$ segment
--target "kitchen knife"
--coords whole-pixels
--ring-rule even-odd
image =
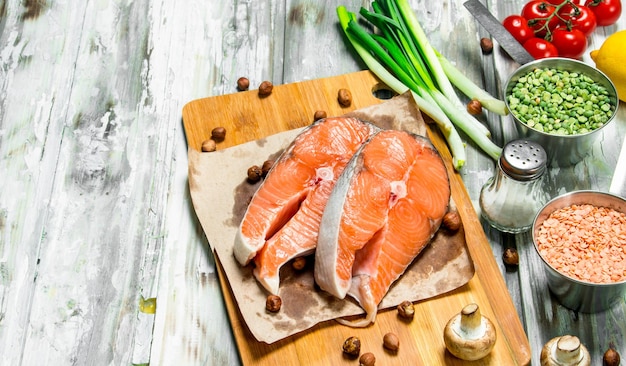
[[[534,59],[512,35],[504,27],[479,0],[468,0],[464,5],[474,17],[491,35],[498,43],[509,55],[514,61],[520,64],[524,64],[534,60]]]
[[[622,142],[621,151],[614,172],[609,190],[609,192],[626,198],[626,135]]]

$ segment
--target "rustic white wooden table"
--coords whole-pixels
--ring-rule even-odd
[[[183,104],[198,98],[236,92],[236,79],[246,75],[254,85],[265,79],[278,84],[338,75],[363,69],[340,33],[334,9],[341,4],[354,11],[370,2],[350,0],[222,1],[186,0],[82,1],[0,0],[0,365],[183,365],[235,365],[240,363],[225,310],[212,255],[191,206],[187,183],[187,149],[181,118]],[[598,315],[577,314],[552,301],[527,235],[507,236],[484,226],[498,260],[504,248],[516,245],[521,255],[519,270],[501,268],[530,340],[535,364],[542,344],[556,335],[575,334],[589,347],[596,365],[610,342],[626,357],[626,303]],[[497,47],[492,56],[482,56],[477,41],[486,34],[462,6],[463,0],[427,1],[411,1],[432,43],[477,82],[496,93],[515,66]],[[580,188],[608,189],[626,127],[626,114],[623,102],[614,128],[603,135],[589,158],[572,168],[551,170],[547,185],[552,194]],[[492,175],[494,162],[468,143],[469,160],[462,174],[471,197],[476,202],[481,185]],[[522,0],[498,0],[486,3],[499,20],[521,9]],[[511,137],[510,121],[487,115],[486,120],[499,143]],[[608,34],[626,27],[626,15],[615,26],[599,29],[590,40],[590,49],[597,48]]]

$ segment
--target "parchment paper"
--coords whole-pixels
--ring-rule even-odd
[[[314,285],[312,256],[308,260],[304,270],[296,271],[288,263],[281,271],[280,296],[283,304],[279,313],[270,313],[265,310],[265,302],[268,294],[257,282],[252,273],[252,264],[242,267],[235,259],[232,251],[235,235],[249,201],[260,184],[251,184],[246,180],[247,168],[253,165],[260,165],[269,158],[275,159],[289,144],[302,129],[297,129],[270,136],[266,138],[209,153],[202,153],[189,148],[189,185],[194,208],[212,249],[223,268],[241,314],[246,325],[257,340],[269,344],[310,328],[319,323],[341,317],[363,314],[363,310],[350,297],[340,300],[322,291]],[[430,244],[411,265],[405,273],[392,287],[381,303],[379,309],[394,307],[405,300],[414,301],[424,300],[453,290],[467,283],[474,275],[474,267],[466,246],[463,229],[453,234],[442,228]],[[383,128],[403,129],[426,136],[425,125],[419,110],[407,93],[377,105],[354,111],[350,115],[369,121]]]

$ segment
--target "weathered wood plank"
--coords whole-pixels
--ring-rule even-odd
[[[248,76],[254,89],[264,79],[279,84],[342,74],[363,69],[337,28],[335,9],[340,4],[353,9],[370,4],[367,0],[235,1],[223,2],[157,0],[68,2],[0,0],[0,353],[7,364],[138,363],[238,364],[239,360],[231,337],[212,258],[190,203],[186,185],[186,149],[181,120],[182,105],[196,98],[235,92],[237,77]],[[519,248],[522,264],[516,272],[501,267],[512,296],[527,327],[535,364],[540,347],[552,336],[566,332],[579,334],[596,359],[612,340],[624,356],[624,306],[599,315],[576,314],[555,303],[547,291],[527,235],[505,236],[485,226],[496,259],[507,245]],[[485,34],[466,13],[461,0],[411,1],[432,43],[476,81],[497,92],[515,66],[497,46],[492,56],[481,55],[477,39]],[[549,171],[547,186],[554,193],[574,188],[608,188],[617,153],[614,137],[626,135],[626,118],[623,103],[618,124],[594,146],[594,156],[573,168]],[[476,204],[480,187],[490,177],[494,163],[469,142],[467,168],[461,173],[471,198]],[[522,0],[487,0],[488,5],[499,19],[521,9]],[[497,140],[506,140],[514,135],[509,121],[488,115],[485,121],[493,130]],[[597,48],[608,34],[626,27],[624,15],[616,26],[599,29],[591,39],[590,48]],[[157,316],[139,312],[140,298],[157,298]]]
[[[159,5],[144,1],[125,4],[92,2],[76,5],[44,3],[38,18],[23,19],[18,1],[8,4],[7,18],[3,17],[2,70],[3,74],[2,127],[2,164],[11,179],[3,180],[2,211],[4,215],[2,230],[3,267],[1,347],[4,361],[14,364],[128,363],[149,362],[150,339],[137,339],[147,333],[136,327],[152,326],[138,310],[140,296],[151,297],[157,294],[156,282],[163,242],[186,244],[188,261],[174,263],[192,271],[184,277],[205,287],[205,296],[197,300],[194,292],[180,307],[206,305],[207,297],[218,305],[216,313],[197,311],[210,326],[221,334],[230,330],[219,307],[219,289],[209,280],[213,267],[186,199],[186,149],[180,123],[180,112],[185,101],[208,94],[208,88],[196,78],[195,48],[185,52],[184,32],[196,32],[185,24],[190,10],[181,7],[161,38],[151,38],[152,16]],[[238,357],[227,341],[221,360],[230,365]],[[166,211],[187,225],[188,230],[177,232],[182,225],[166,226]],[[177,193],[174,206],[168,210],[168,197]],[[214,357],[216,347],[206,347],[208,359]],[[181,187],[173,190],[174,173],[183,178],[175,181]],[[214,9],[205,7],[201,15],[211,14]],[[201,71],[208,75],[210,62]],[[207,41],[205,33],[197,46]],[[179,150],[182,164],[175,159]],[[166,230],[171,229],[174,235],[168,237]]]
[[[22,2],[14,1],[2,4],[2,68],[1,118],[2,138],[1,148],[2,186],[0,190],[3,218],[1,227],[2,271],[2,326],[0,330],[0,339],[4,361],[13,364],[20,364],[24,356],[22,352],[32,333],[41,334],[51,329],[31,325],[34,298],[37,296],[36,282],[39,278],[41,256],[47,236],[47,218],[49,214],[53,183],[57,174],[56,167],[65,124],[67,106],[64,100],[69,94],[67,87],[74,75],[74,67],[62,67],[52,73],[51,60],[61,64],[74,61],[77,57],[80,32],[66,33],[63,27],[71,27],[71,23],[81,18],[85,11],[85,6],[77,6],[70,9],[61,7],[58,13],[69,19],[65,25],[52,22],[45,15],[45,4],[32,4],[28,7],[22,7]],[[64,312],[66,305],[45,308]]]

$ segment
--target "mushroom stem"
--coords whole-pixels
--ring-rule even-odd
[[[555,351],[556,357],[557,360],[568,363],[574,362],[578,362],[582,357],[582,353],[580,352],[580,348],[581,344],[579,338],[572,336],[563,336],[558,340]]]
[[[540,360],[542,366],[586,366],[590,365],[590,356],[587,350],[578,337],[570,335],[565,335],[560,337],[556,337],[547,342],[542,349]]]

